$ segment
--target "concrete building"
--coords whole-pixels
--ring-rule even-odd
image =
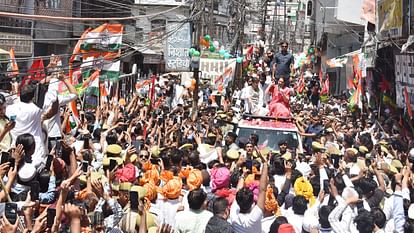
[[[290,43],[292,51],[297,52],[302,51],[304,46],[309,46],[311,42],[309,33],[307,34],[304,33],[306,23],[305,18],[306,4],[298,0],[289,0],[285,1],[279,0],[271,0],[255,1],[251,0],[249,6],[251,9],[248,23],[245,30],[246,37],[245,42],[253,44],[257,39],[258,34],[265,39],[266,47],[278,49],[277,43],[285,39]]]
[[[346,89],[346,77],[352,74],[352,70],[344,68],[325,68],[326,60],[347,54],[360,49],[363,42],[366,22],[361,19],[362,10],[362,4],[363,0],[310,0],[306,2],[313,5],[313,10],[310,16],[312,40],[314,44],[322,49],[322,55],[321,59],[322,69],[329,74],[333,94],[337,94]]]
[[[141,51],[143,55],[143,68],[145,74],[149,69],[154,70],[163,71],[162,66],[163,56],[165,43],[165,35],[169,33],[166,29],[169,23],[173,23],[182,22],[188,18],[191,14],[193,4],[191,1],[177,0],[135,0],[135,4],[132,8],[132,14],[138,16],[143,16],[136,20],[135,27],[136,27],[135,42],[137,47],[144,47]],[[229,3],[225,0],[213,0],[205,2],[205,11],[203,15],[202,35],[209,34],[213,40],[217,40],[222,44],[227,45],[232,37],[228,32],[229,21],[229,17],[231,10]]]

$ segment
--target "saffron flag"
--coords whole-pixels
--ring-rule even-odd
[[[14,50],[12,47],[10,50],[10,69],[8,71],[11,73],[8,73],[12,76],[17,76],[19,73],[18,67],[15,56]]]

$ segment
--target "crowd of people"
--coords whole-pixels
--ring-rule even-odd
[[[213,104],[208,91],[202,91],[197,118],[191,114],[191,103],[186,102],[186,88],[177,80],[157,80],[157,97],[163,101],[156,105],[147,101],[148,92],[141,90],[121,99],[108,98],[95,109],[82,111],[78,103],[79,117],[74,128],[66,128],[72,116],[69,104],[73,101],[80,101],[77,91],[61,72],[52,72],[43,82],[49,85],[43,101],[38,101],[38,82],[21,86],[18,98],[12,100],[7,96],[0,95],[0,138],[1,158],[0,233],[29,232],[88,232],[233,233],[329,233],[348,233],[414,232],[414,150],[412,146],[412,133],[398,126],[399,116],[392,111],[351,111],[345,97],[330,97],[326,103],[319,102],[318,85],[312,85],[298,98],[296,90],[296,79],[291,77],[293,57],[288,51],[288,43],[282,43],[281,52],[275,54],[271,51],[256,59],[261,68],[244,76],[245,86],[231,100],[223,97],[222,104]],[[303,148],[293,148],[285,141],[274,138],[280,147],[273,151],[259,144],[259,135],[253,134],[248,138],[240,138],[227,124],[237,122],[240,113],[271,116],[294,122],[303,141]],[[65,96],[58,93],[58,82],[66,86],[68,92]],[[55,68],[53,59],[48,67]]]

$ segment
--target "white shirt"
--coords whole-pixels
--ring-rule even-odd
[[[275,175],[273,176],[274,180],[274,183],[277,189],[278,189],[278,193],[280,194],[282,190],[283,186],[285,183],[286,179],[285,175]]]
[[[27,133],[31,134],[34,138],[36,146],[35,152],[32,156],[32,160],[34,165],[38,168],[41,163],[46,161],[46,149],[43,142],[42,137],[42,132],[41,117],[44,109],[41,109],[33,103],[28,103],[20,102],[15,104],[8,106],[6,110],[6,115],[9,119],[12,116],[16,116],[16,124],[14,128],[10,132],[12,136],[12,145],[16,143],[16,138],[20,135]]]
[[[172,106],[175,107],[179,104],[183,104],[184,102],[182,96],[184,92],[184,87],[180,85],[175,85],[174,90],[174,97],[173,101]]]
[[[61,107],[66,105],[77,98],[77,94],[72,94],[70,93],[66,95],[58,95],[57,88],[56,84],[53,86],[49,86],[48,92],[45,94],[44,108],[47,108],[52,105],[52,104],[56,99],[57,96],[59,103],[60,108]],[[47,127],[48,131],[48,137],[61,137],[61,125],[60,112],[58,112],[51,118],[46,122]],[[53,82],[53,80],[50,81]]]
[[[175,219],[177,212],[178,208],[182,205],[180,199],[170,200],[165,200],[163,196],[160,193],[153,209],[157,209],[159,214],[157,217],[157,222],[164,223],[168,224],[175,228]]]
[[[230,214],[230,222],[232,225],[233,229],[235,233],[257,233],[262,232],[262,225],[261,221],[263,216],[263,212],[257,205],[253,207],[250,213],[240,213],[240,208],[237,203],[238,202],[234,201],[231,207]]]
[[[200,210],[196,211],[192,210],[186,210],[177,213],[175,219],[176,223],[175,224],[175,232],[178,233],[201,233],[205,232],[205,229],[208,222],[213,215],[210,211],[204,210]]]
[[[276,218],[276,216],[275,215],[271,215],[273,216],[266,217],[261,220],[262,228],[262,233],[269,233],[270,227]]]
[[[294,215],[287,216],[287,219],[290,224],[294,227],[296,233],[302,233],[302,229],[303,223],[304,215],[300,215],[292,214]]]

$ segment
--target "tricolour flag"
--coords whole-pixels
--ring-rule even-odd
[[[78,55],[79,57],[81,53],[81,45],[83,41],[83,40],[86,36],[86,35],[93,29],[89,28],[88,29],[84,31],[74,48],[73,52],[69,60],[69,77],[72,77],[73,75],[73,63]]]
[[[358,105],[358,107],[362,108],[361,93],[362,95],[362,82],[361,78],[359,78],[357,88],[352,95],[349,100],[349,104],[352,109],[355,105]]]
[[[90,31],[86,34],[84,39],[81,44],[81,50],[88,50],[111,51],[116,51],[120,49],[122,44],[123,24],[104,24]]]
[[[104,61],[103,67],[102,67],[100,79],[103,80],[117,81],[119,77],[120,73],[120,60],[116,61]]]

